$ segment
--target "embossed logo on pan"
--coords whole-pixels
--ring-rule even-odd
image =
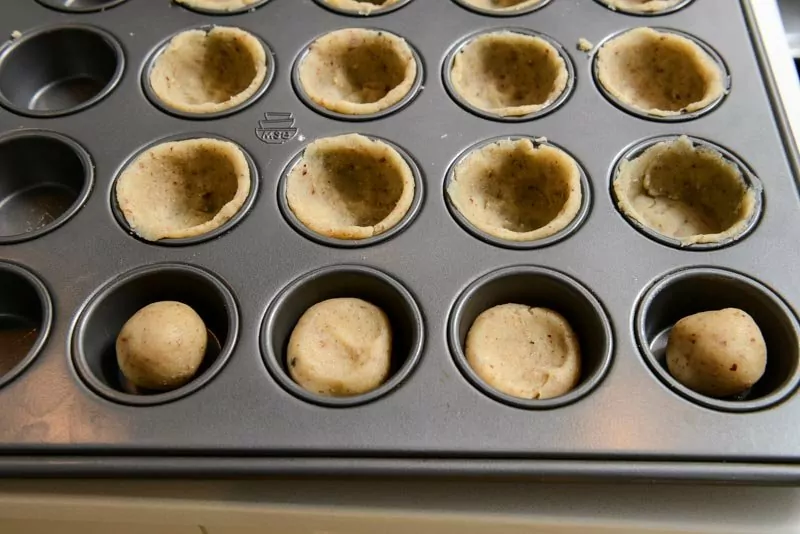
[[[294,139],[299,134],[299,128],[295,127],[295,120],[292,112],[266,112],[263,119],[258,121],[258,125],[255,131],[257,137],[266,144],[276,145],[283,144]]]

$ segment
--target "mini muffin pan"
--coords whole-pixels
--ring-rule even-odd
[[[367,17],[344,14],[315,1],[267,0],[241,12],[211,15],[162,0],[92,1],[21,0],[4,5],[0,33],[10,37],[0,48],[0,474],[6,476],[249,476],[271,474],[444,475],[723,480],[800,483],[800,346],[796,305],[800,303],[798,165],[767,72],[747,1],[707,0],[682,3],[665,15],[635,16],[611,10],[597,0],[544,0],[533,10],[496,16],[465,7],[460,0],[409,0]],[[617,208],[611,185],[617,164],[658,140],[683,135],[719,149],[760,193],[758,212],[746,234],[720,247],[683,247],[659,238],[629,222]],[[212,236],[152,243],[134,236],[115,206],[114,183],[130,159],[159,141],[205,136],[231,140],[252,160],[252,192],[240,213]],[[451,206],[445,192],[452,168],[470,149],[494,140],[522,138],[555,145],[574,157],[582,169],[584,204],[571,227],[546,242],[514,247],[475,232]],[[284,176],[311,140],[356,132],[395,145],[413,168],[417,187],[412,208],[399,227],[371,241],[344,243],[314,237],[286,208]],[[628,29],[648,25],[689,35],[716,52],[730,75],[730,92],[709,111],[668,121],[630,114],[608,99],[594,79],[594,54],[577,50],[581,37],[598,44]],[[579,385],[566,396],[545,400],[515,400],[485,385],[466,363],[463,344],[472,321],[487,308],[508,302],[550,307],[569,319],[581,342],[583,367]],[[142,77],[165,42],[179,31],[214,25],[240,27],[269,45],[273,73],[253,101],[220,117],[191,117],[164,110],[150,100]],[[315,396],[296,386],[286,369],[285,347],[294,324],[309,306],[333,297],[360,297],[385,309],[394,330],[391,378],[378,390],[345,400]],[[381,29],[405,38],[420,58],[418,85],[403,104],[372,118],[333,115],[307,104],[293,82],[293,67],[315,37],[347,27]],[[506,122],[467,110],[448,90],[448,67],[462,44],[479,33],[512,28],[548,36],[572,67],[565,97],[545,113]],[[663,348],[670,328],[685,315],[732,306],[744,309],[759,323],[768,347],[767,373],[753,388],[736,398],[709,399],[686,389],[666,372]],[[115,366],[114,341],[123,323],[138,309],[156,300],[180,300],[202,315],[212,340],[196,379],[171,392],[136,391]]]

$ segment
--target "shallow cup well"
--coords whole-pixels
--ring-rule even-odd
[[[41,4],[55,10],[71,13],[87,13],[105,10],[120,5],[128,0],[36,0]]]
[[[502,11],[490,9],[485,9],[474,5],[464,0],[452,0],[456,3],[464,8],[479,14],[484,15],[498,17],[511,17],[524,15],[540,9],[544,7],[553,0],[540,0],[539,2],[524,8]]]
[[[595,0],[600,4],[614,11],[630,15],[641,16],[656,16],[665,15],[679,11],[694,1],[695,0],[682,0],[674,5],[667,8],[656,11],[646,12],[612,6],[610,4],[607,0]]]
[[[413,0],[401,0],[382,8],[374,10],[369,13],[360,13],[356,11],[341,8],[330,4],[324,0],[314,0],[321,6],[329,10],[342,15],[362,17],[384,15],[395,11],[410,3]],[[380,0],[360,0],[362,1],[372,3],[378,5],[384,3]]]

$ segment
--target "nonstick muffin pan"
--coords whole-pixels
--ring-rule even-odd
[[[98,475],[426,474],[734,480],[757,482],[800,482],[800,356],[796,305],[800,300],[796,158],[784,133],[746,1],[700,0],[659,16],[633,16],[611,10],[596,0],[553,0],[513,16],[491,16],[450,0],[410,0],[368,17],[347,15],[311,0],[268,0],[245,12],[215,16],[160,0],[73,2],[22,0],[4,5],[0,31],[10,38],[0,50],[0,380],[0,474],[29,476]],[[654,140],[680,135],[720,148],[760,190],[758,213],[743,236],[715,247],[682,246],[656,238],[618,212],[611,184],[617,164]],[[251,197],[241,215],[209,238],[152,243],[133,236],[114,203],[114,183],[130,159],[158,141],[212,136],[236,142],[253,162]],[[583,175],[585,203],[574,224],[556,238],[536,246],[516,246],[481,235],[454,212],[445,193],[451,169],[467,151],[492,139],[526,138],[559,147],[577,160]],[[311,140],[356,132],[395,145],[414,171],[416,186],[413,208],[397,230],[365,243],[340,242],[310,234],[286,211],[284,177]],[[582,37],[596,44],[639,25],[673,30],[697,39],[717,53],[730,77],[730,90],[710,111],[675,121],[631,114],[607,98],[593,78],[595,49],[586,54],[575,46]],[[570,321],[583,347],[583,374],[575,391],[559,399],[519,402],[487,387],[465,364],[463,343],[471,321],[485,309],[506,302],[552,307]],[[332,297],[361,297],[384,307],[395,332],[391,378],[381,389],[351,400],[321,398],[299,390],[286,373],[285,344],[294,323],[308,306]],[[269,47],[274,72],[257,98],[228,115],[204,119],[167,112],[150,101],[144,78],[165,40],[184,29],[229,25],[251,32]],[[356,120],[311,108],[293,83],[293,68],[310,42],[329,31],[351,27],[384,30],[405,38],[420,58],[420,78],[411,98],[388,114]],[[474,113],[455,100],[447,86],[448,65],[457,48],[479,32],[518,29],[548,37],[572,67],[565,98],[545,114],[506,119]],[[663,343],[671,325],[687,314],[733,306],[747,310],[760,324],[769,350],[766,376],[743,396],[710,400],[683,388],[664,370]],[[203,317],[213,341],[195,381],[169,393],[136,392],[118,375],[112,343],[123,322],[140,307],[164,298],[187,302]]]

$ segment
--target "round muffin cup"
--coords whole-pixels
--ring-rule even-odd
[[[523,265],[504,268],[487,274],[472,282],[458,298],[452,309],[447,329],[448,340],[455,363],[467,379],[478,389],[490,397],[514,407],[526,409],[549,409],[562,407],[575,402],[589,394],[603,379],[611,365],[613,354],[613,335],[611,325],[606,313],[598,299],[580,283],[565,274],[547,268]],[[548,399],[522,399],[504,393],[486,384],[475,372],[466,359],[465,344],[468,332],[479,315],[492,307],[509,303],[548,308],[561,314],[573,328],[580,342],[581,354],[581,378],[576,388],[564,395]]]
[[[316,3],[328,10],[338,14],[357,17],[370,17],[383,15],[391,13],[409,4],[413,0],[400,0],[386,7],[374,10],[369,13],[360,13],[328,4],[325,0],[315,0]]]
[[[282,290],[269,307],[262,325],[260,342],[264,361],[270,372],[280,385],[293,395],[312,404],[336,408],[357,406],[374,401],[388,394],[408,378],[420,359],[424,342],[424,324],[421,312],[411,293],[399,282],[383,272],[365,266],[343,265],[322,268],[304,275],[292,282]],[[328,397],[308,391],[294,382],[287,371],[286,350],[289,339],[299,319],[309,308],[318,303],[332,298],[359,298],[381,308],[388,317],[392,328],[392,358],[390,376],[387,381],[377,388],[367,393],[349,397]]]
[[[217,238],[231,230],[246,217],[256,200],[260,180],[256,164],[251,155],[238,143],[230,139],[215,134],[197,133],[195,134],[179,134],[160,139],[138,150],[124,162],[118,170],[109,192],[111,209],[117,221],[126,232],[139,240],[152,245],[169,246],[187,246],[194,245]],[[119,206],[116,195],[116,185],[119,178],[128,166],[140,155],[150,149],[164,143],[186,140],[191,139],[215,139],[232,143],[240,149],[248,163],[251,177],[250,191],[244,203],[236,214],[218,228],[199,236],[184,238],[167,238],[156,241],[150,241],[139,236],[133,229],[127,221]]]
[[[606,0],[595,0],[600,4],[609,9],[616,12],[629,15],[649,17],[665,15],[676,12],[684,8],[693,2],[695,0],[682,0],[673,6],[658,11],[650,12],[645,12],[632,9],[626,9],[613,6]]]
[[[161,56],[175,37],[187,31],[198,30],[206,32],[211,30],[216,26],[207,24],[183,29],[171,35],[159,43],[146,62],[141,74],[141,83],[146,96],[152,104],[167,113],[182,118],[198,120],[210,120],[232,115],[248,107],[261,98],[271,85],[276,71],[276,57],[270,46],[262,39],[251,32],[246,32],[259,41],[268,59],[267,70],[263,81],[256,92],[244,101],[235,106],[212,113],[197,113],[180,110],[168,105],[159,98],[151,84],[151,74],[157,61]]]
[[[78,112],[95,104],[110,94],[122,77],[125,65],[124,51],[116,38],[106,31],[96,27],[82,24],[62,24],[37,29],[24,33],[21,37],[6,42],[0,49],[0,105],[17,114],[35,117],[55,117]]]
[[[120,5],[128,0],[40,0],[36,0],[46,7],[56,10],[69,13],[88,13],[106,10]]]
[[[647,288],[636,309],[634,321],[634,332],[641,353],[648,367],[668,388],[689,400],[707,408],[729,412],[748,412],[764,409],[783,401],[795,391],[800,381],[800,341],[797,336],[800,326],[794,314],[779,296],[766,286],[741,274],[720,268],[699,267],[682,269],[668,273]],[[765,374],[750,390],[732,399],[716,399],[693,391],[676,380],[668,371],[666,361],[666,347],[670,331],[676,322],[688,316],[705,311],[720,310],[726,308],[739,308],[750,314],[760,328],[767,346],[767,364]]]
[[[464,0],[452,0],[457,4],[464,8],[477,14],[496,17],[514,17],[524,15],[538,10],[549,4],[553,0],[543,0],[533,5],[516,10],[499,11],[495,10],[481,8],[473,5]]]
[[[47,341],[53,321],[53,305],[46,286],[37,276],[21,266],[4,261],[0,261],[0,343],[0,389],[21,375],[37,356]]]
[[[677,139],[681,135],[674,134],[654,137],[636,143],[627,149],[617,158],[612,169],[609,184],[609,189],[612,201],[619,214],[633,227],[645,236],[665,245],[683,250],[694,251],[704,251],[717,249],[732,245],[743,239],[752,232],[760,220],[763,210],[763,187],[761,182],[744,162],[731,152],[711,142],[701,138],[690,136],[686,136],[694,145],[708,148],[718,152],[727,160],[737,166],[745,182],[751,189],[755,196],[755,205],[753,213],[746,226],[739,234],[715,243],[705,243],[685,244],[679,239],[667,236],[656,231],[630,216],[620,211],[617,196],[614,190],[614,183],[622,163],[639,157],[648,149],[658,143]]]
[[[182,264],[171,263],[149,265],[135,269],[106,284],[91,296],[81,311],[72,333],[71,344],[72,359],[78,374],[88,387],[99,395],[117,403],[135,406],[151,406],[174,401],[195,392],[210,382],[226,363],[232,353],[238,337],[239,319],[237,303],[227,285],[215,276],[199,267]],[[117,364],[115,346],[117,337],[124,324],[138,311],[147,305],[159,301],[179,301],[191,307],[202,317],[209,333],[208,345],[203,362],[195,377],[185,385],[170,391],[148,391],[138,394],[131,392],[134,388],[126,382]]]
[[[54,132],[42,130],[20,130],[0,135],[0,245],[20,242],[37,238],[61,226],[80,210],[90,195],[94,181],[94,167],[90,156],[82,146],[70,138]]]
[[[609,102],[625,112],[638,117],[659,122],[680,122],[692,120],[711,112],[722,103],[731,89],[731,77],[730,72],[725,62],[719,54],[708,44],[694,36],[684,32],[669,28],[653,26],[647,26],[653,30],[663,33],[668,33],[685,38],[690,40],[710,56],[722,72],[723,86],[723,92],[718,98],[703,108],[689,113],[669,115],[656,115],[627,104],[616,97],[607,89],[599,79],[598,55],[603,46],[610,41],[636,28],[630,28],[616,32],[606,37],[593,48],[591,61],[592,77],[597,88]]]
[[[448,169],[444,183],[443,193],[446,205],[452,217],[467,231],[474,236],[492,245],[505,248],[521,250],[528,250],[547,247],[565,239],[578,230],[588,215],[592,201],[592,193],[589,181],[584,169],[576,159],[580,173],[580,181],[582,192],[581,206],[572,221],[563,229],[548,237],[532,241],[513,241],[500,238],[490,234],[472,224],[455,206],[448,193],[448,188],[454,176],[455,170],[459,164],[473,152],[498,141],[528,139],[536,146],[544,145],[553,147],[563,151],[571,156],[569,152],[559,145],[548,141],[541,142],[538,137],[519,135],[501,136],[481,141],[467,148],[455,159]]]
[[[305,146],[292,158],[282,173],[278,183],[278,202],[280,210],[287,222],[299,233],[308,239],[323,245],[342,248],[358,248],[371,246],[392,238],[400,233],[410,225],[420,210],[424,196],[424,186],[419,167],[410,154],[400,147],[392,142],[380,137],[363,134],[369,139],[379,141],[386,144],[398,152],[410,167],[415,185],[413,199],[407,212],[397,224],[385,232],[365,239],[338,239],[322,235],[310,229],[300,221],[288,205],[287,192],[288,176],[294,167],[302,162],[305,150]]]
[[[225,16],[245,13],[258,8],[270,2],[272,0],[260,0],[251,4],[235,10],[223,10],[209,9],[187,5],[180,2],[173,2],[177,5],[185,9],[206,15],[217,16]]]
[[[502,122],[523,122],[533,120],[544,116],[556,110],[570,98],[575,86],[575,68],[570,56],[562,45],[549,36],[529,29],[516,27],[501,27],[488,30],[481,30],[468,35],[459,41],[447,54],[443,63],[442,74],[445,87],[451,98],[462,107],[473,114],[486,119]],[[510,32],[532,37],[537,37],[545,41],[555,49],[563,60],[567,71],[567,77],[566,86],[562,92],[555,100],[545,107],[532,113],[520,116],[501,116],[476,107],[466,100],[455,88],[451,77],[455,58],[463,49],[478,37],[503,32]]]
[[[319,39],[331,32],[326,32],[315,37],[305,45],[295,61],[292,70],[292,84],[297,95],[304,104],[318,113],[329,118],[345,121],[360,122],[378,119],[399,111],[411,103],[416,97],[422,86],[424,78],[424,66],[421,57],[415,47],[406,39],[406,43],[410,49],[417,67],[416,77],[407,95],[398,102],[391,106],[376,113],[361,115],[339,113],[328,109],[315,102],[304,89],[300,77],[300,65],[310,52],[310,46]],[[378,28],[367,27],[358,29],[389,33],[401,37],[396,33]]]

